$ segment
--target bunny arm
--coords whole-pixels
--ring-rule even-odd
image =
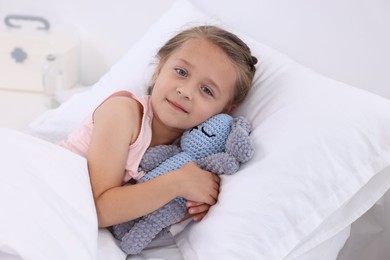
[[[161,145],[149,148],[148,148],[140,162],[139,171],[143,171],[146,172],[145,176],[136,182],[143,182],[149,179],[148,173],[159,165],[164,161],[169,158],[179,153],[181,149],[175,145]],[[110,228],[110,230],[114,237],[119,240],[122,240],[123,236],[130,231],[133,227],[140,219],[140,218],[134,220],[128,221],[120,224],[114,225]]]
[[[163,162],[169,158],[177,154],[181,151],[180,147],[179,147],[175,145],[159,145],[157,146],[148,148],[142,158],[140,163],[139,170],[146,172],[146,174],[155,168]]]
[[[135,225],[122,223],[122,229],[128,229],[125,231],[117,227],[113,230],[120,230],[121,239],[121,247],[123,251],[129,254],[137,254],[144,248],[165,229],[181,220],[185,216],[186,212],[185,200],[182,198],[176,198],[171,202],[151,213],[130,222],[135,222]],[[171,170],[179,168],[187,162],[191,160],[189,156],[185,153],[180,153],[171,157],[164,161],[151,171],[148,172],[141,180],[146,181],[165,173]],[[130,229],[126,228],[130,227]],[[125,233],[125,235],[121,234]]]
[[[122,240],[123,236],[133,227],[138,219],[136,219],[134,220],[125,222],[120,224],[114,225],[111,227],[109,229],[115,238],[119,240]]]
[[[143,217],[132,227],[128,233],[123,236],[121,243],[121,247],[124,252],[131,255],[138,254],[155,238],[168,227],[178,222],[184,217],[186,213],[186,209],[185,205],[180,200],[182,199],[174,199],[162,207],[155,211]]]

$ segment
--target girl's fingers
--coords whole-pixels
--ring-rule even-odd
[[[201,202],[197,202],[188,200],[186,203],[187,208],[188,208],[200,205],[203,204]]]
[[[207,212],[202,212],[204,213],[197,214],[193,216],[192,217],[193,221],[201,221],[203,219]]]
[[[188,210],[191,215],[207,212],[210,207],[210,206],[206,204],[202,204],[194,207],[190,207],[189,210]]]
[[[197,205],[189,208],[188,213],[193,217],[191,218],[195,221],[201,221],[208,211],[210,207],[210,205],[202,203],[194,202],[192,202],[193,205]],[[191,203],[190,204],[191,206]]]

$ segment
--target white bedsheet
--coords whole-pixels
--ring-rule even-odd
[[[120,260],[184,260],[184,259],[179,249],[176,245],[173,238],[169,233],[164,237],[159,238],[157,241],[153,241],[147,248],[138,255],[132,256],[126,256],[124,252],[119,247],[117,240],[114,239],[107,229],[99,229],[98,252],[98,259],[103,260],[111,259]],[[350,234],[350,226],[349,226],[333,237],[325,241],[319,245],[298,257],[293,260],[336,260],[340,250],[344,245]]]
[[[127,256],[120,248],[119,245],[118,240],[114,239],[110,232],[106,229],[99,229],[98,240],[98,260],[105,260],[109,259],[118,260],[153,260],[151,259],[158,260],[184,260],[184,259],[171,234],[170,233],[153,241],[138,255],[131,255]]]

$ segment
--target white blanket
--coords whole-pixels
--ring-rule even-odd
[[[0,259],[58,260],[67,259],[79,259],[86,260],[97,258],[97,221],[87,168],[86,160],[81,157],[53,144],[13,130],[0,129],[0,211]]]

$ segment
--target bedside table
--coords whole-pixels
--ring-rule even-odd
[[[44,94],[40,93],[26,92],[22,91],[0,90],[0,127],[12,128],[19,130],[24,130],[30,122],[49,108],[46,104],[47,102],[47,98]]]

